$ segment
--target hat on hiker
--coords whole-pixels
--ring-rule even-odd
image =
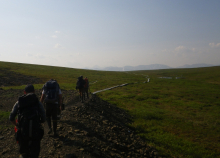
[[[25,92],[30,93],[30,92],[34,92],[34,86],[32,84],[28,84],[27,86],[26,84],[25,91]]]

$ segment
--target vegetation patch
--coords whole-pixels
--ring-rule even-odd
[[[0,121],[2,121],[9,118],[10,112],[8,112],[0,111]]]
[[[0,111],[0,122],[1,123],[9,119],[10,112]],[[0,130],[6,127],[3,127],[0,123],[0,129]]]

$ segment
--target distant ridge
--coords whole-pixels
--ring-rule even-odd
[[[98,70],[113,71],[128,71],[143,70],[148,70],[163,69],[167,69],[172,68],[166,65],[158,64],[152,64],[150,65],[144,65],[132,66],[116,67],[111,67],[113,66],[102,68],[98,66],[97,65],[92,68],[94,70]]]
[[[214,65],[208,64],[201,63],[197,64],[190,64],[192,65],[186,64],[182,66],[176,67],[171,67],[166,65],[160,64],[141,65],[135,66],[129,66],[119,67],[115,67],[111,66],[102,68],[97,65],[96,64],[93,68],[89,68],[89,69],[96,70],[113,71],[127,71],[144,70],[152,70],[165,69],[182,68],[191,68],[208,67],[216,66],[218,65]]]
[[[124,67],[124,71],[141,70],[148,70],[163,69],[167,69],[172,68],[166,65],[158,64],[152,64],[150,65],[142,65],[131,67],[133,66],[126,66]]]
[[[186,64],[182,66],[176,67],[179,68],[194,68],[203,67],[207,67],[216,66],[214,65],[201,63],[199,64],[191,64],[193,65]]]

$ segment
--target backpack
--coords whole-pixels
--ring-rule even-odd
[[[83,88],[85,83],[85,82],[82,77],[78,77],[76,88],[76,89]]]
[[[58,97],[59,91],[60,87],[59,89],[59,84],[54,80],[50,80],[46,82],[42,89],[44,90],[46,98],[45,96],[45,98],[44,102],[47,103],[54,103],[58,101]]]
[[[19,97],[18,102],[18,129],[16,133],[16,139],[17,141],[22,140],[30,141],[33,140],[41,140],[44,134],[44,130],[42,128],[40,121],[39,107],[39,103],[38,99],[36,95],[32,93],[25,95]]]
[[[86,77],[84,80],[85,82],[84,87],[87,88],[88,88],[88,79]]]

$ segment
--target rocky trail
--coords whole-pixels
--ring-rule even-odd
[[[62,117],[58,124],[58,138],[47,134],[48,128],[46,124],[44,124],[45,134],[41,142],[41,149],[40,158],[73,158],[77,157],[81,158],[106,157],[138,157],[152,157],[154,158],[159,157],[156,151],[151,147],[147,146],[146,141],[135,134],[135,131],[127,125],[132,121],[130,116],[123,110],[102,100],[95,96],[91,99],[87,99],[86,103],[80,103],[78,97],[74,91],[63,91],[63,94],[68,96],[65,103],[66,107],[64,111],[62,111]],[[14,130],[9,121],[6,120],[3,124],[5,124],[5,129],[0,132],[0,157],[7,157],[14,158],[18,157],[18,146],[15,141],[14,134]],[[72,96],[72,100],[70,96]],[[12,109],[13,104],[11,106]]]
[[[45,134],[41,142],[41,147],[40,158],[111,158],[109,157],[118,158],[122,158],[126,157],[135,158],[151,158],[161,158],[153,147],[148,147],[146,140],[138,136],[135,132],[136,131],[127,125],[132,122],[132,117],[125,111],[114,105],[112,105],[107,102],[102,100],[95,95],[92,98],[88,99],[83,103],[79,102],[79,97],[77,91],[70,91],[62,90],[63,96],[65,97],[64,102],[66,106],[62,113],[62,117],[58,124],[58,138],[47,134],[48,128],[46,122],[44,125]],[[0,158],[16,158],[19,156],[18,149],[18,145],[15,140],[14,133],[14,128],[10,121],[7,118],[0,122]],[[10,112],[14,104],[17,100],[19,96],[23,95],[23,90],[15,90],[11,89],[7,90],[0,89],[0,111]],[[7,78],[1,78],[0,81],[1,85],[7,85],[13,83],[13,75],[18,75],[13,73],[3,72],[8,74]],[[30,77],[25,82],[30,84],[33,80],[37,83],[42,82],[38,79],[34,80],[34,78]],[[36,90],[36,93],[40,98],[41,90]],[[20,76],[20,80],[25,76]],[[19,81],[23,85],[23,81]]]

